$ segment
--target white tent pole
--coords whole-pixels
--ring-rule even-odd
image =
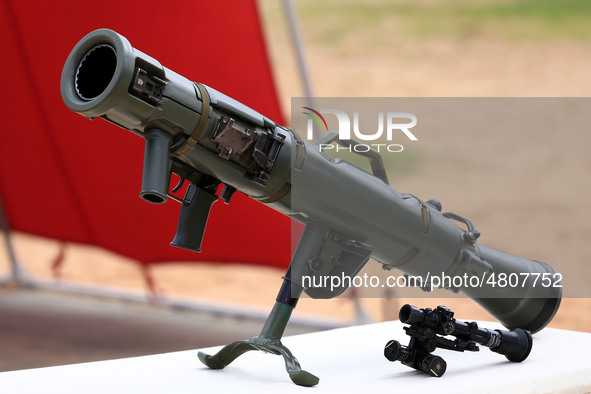
[[[312,85],[303,47],[299,28],[298,28],[296,12],[292,0],[283,0],[283,6],[288,23],[292,44],[296,57],[301,80],[303,87],[305,96],[307,97],[308,105],[313,108],[317,108],[316,104],[314,91]],[[319,136],[314,135],[314,139]]]
[[[284,9],[286,14],[293,46],[296,54],[299,71],[306,96],[313,99],[314,94],[310,79],[309,72],[302,44],[299,28],[298,29],[296,14],[292,0],[283,0]]]
[[[9,282],[13,284],[23,285],[29,282],[30,280],[24,269],[18,260],[11,237],[11,230],[4,208],[1,192],[0,193],[0,228],[3,229],[5,242],[10,262],[10,273]]]

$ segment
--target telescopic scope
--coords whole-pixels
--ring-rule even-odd
[[[497,329],[493,330],[478,327],[477,322],[462,322],[453,318],[454,313],[448,308],[444,306],[439,306],[434,310],[428,308],[422,309],[406,304],[400,310],[399,317],[401,322],[410,326],[403,329],[412,338],[408,346],[401,345],[398,341],[392,340],[388,342],[384,350],[385,357],[390,361],[400,361],[406,365],[436,377],[441,377],[446,369],[446,363],[441,357],[430,354],[437,348],[458,351],[479,351],[477,344],[488,347],[492,351],[504,355],[509,361],[516,362],[524,361],[529,355],[533,344],[533,338],[529,331],[518,328],[510,331]],[[451,336],[456,338],[455,341],[444,337]]]

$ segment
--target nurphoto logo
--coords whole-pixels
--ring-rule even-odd
[[[339,151],[344,150],[359,152],[366,152],[373,148],[377,151],[386,150],[389,152],[400,152],[404,149],[402,144],[392,143],[395,135],[402,134],[412,141],[416,141],[419,139],[409,130],[417,125],[417,118],[414,114],[402,112],[380,112],[377,114],[378,122],[377,131],[360,130],[359,121],[360,116],[358,112],[353,112],[353,122],[347,113],[341,110],[333,109],[324,109],[318,110],[308,107],[302,107],[305,111],[302,113],[310,117],[307,122],[307,139],[312,140],[314,135],[313,128],[316,123],[323,132],[330,132],[327,120],[323,114],[330,114],[335,115],[338,126],[338,139],[344,141],[354,140],[367,141],[377,141],[384,138],[384,134],[388,143],[357,143],[354,141],[346,146],[331,143],[323,144],[318,144],[320,151],[333,150]]]

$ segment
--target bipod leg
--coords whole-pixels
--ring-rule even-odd
[[[313,386],[319,383],[319,378],[301,368],[299,363],[288,348],[281,343],[281,339],[293,311],[303,290],[299,284],[290,281],[292,270],[295,270],[294,278],[299,278],[304,267],[319,242],[323,230],[321,226],[308,224],[306,228],[294,255],[282,286],[276,299],[276,303],[271,311],[259,336],[246,340],[236,341],[227,345],[214,355],[208,355],[200,351],[198,357],[208,367],[214,369],[222,369],[246,352],[253,350],[258,350],[276,355],[280,355],[284,358],[286,370],[293,382],[301,386]]]
[[[212,369],[222,369],[228,365],[238,357],[248,351],[257,349],[250,344],[249,341],[239,340],[240,341],[235,341],[225,346],[217,353],[213,356],[207,354],[203,352],[198,352],[198,357],[203,364]]]
[[[299,297],[294,299],[291,294],[291,282],[285,278],[273,309],[268,317],[260,335],[247,340],[242,340],[233,342],[225,346],[213,356],[199,351],[198,358],[208,367],[214,369],[223,369],[237,358],[248,351],[254,350],[258,350],[276,355],[280,355],[284,358],[286,370],[294,383],[301,386],[314,386],[319,382],[319,378],[304,370],[302,370],[298,361],[293,355],[290,350],[281,343],[281,339],[295,305]]]

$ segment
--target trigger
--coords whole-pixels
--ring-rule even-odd
[[[221,190],[220,196],[224,201],[225,204],[229,204],[231,199],[233,195],[236,191],[236,188],[233,187],[226,184],[224,184],[222,191]]]
[[[179,181],[176,186],[172,189],[172,193],[176,193],[183,185],[185,181],[185,179],[181,177],[179,180]]]

